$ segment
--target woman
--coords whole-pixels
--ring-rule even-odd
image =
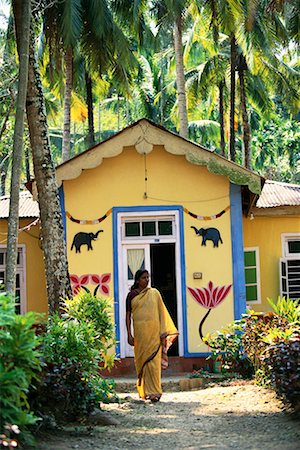
[[[126,299],[126,324],[128,336],[128,343],[132,346],[134,346],[135,364],[138,377],[137,384],[137,390],[140,397],[145,400],[148,399],[154,402],[159,401],[162,394],[161,383],[161,368],[165,368],[168,366],[167,351],[178,336],[178,332],[164,304],[161,296],[158,290],[154,288],[148,287],[149,279],[149,274],[147,270],[138,270],[135,275],[134,283]],[[131,332],[131,316],[133,320],[134,338]]]

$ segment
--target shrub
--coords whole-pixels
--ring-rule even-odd
[[[94,297],[89,292],[80,294],[72,300],[66,300],[63,317],[56,314],[50,317],[45,331],[42,335],[43,339],[41,349],[43,359],[45,364],[40,382],[35,384],[31,392],[30,400],[34,410],[42,416],[53,416],[58,421],[73,421],[90,414],[96,405],[103,401],[115,397],[113,384],[105,381],[99,375],[99,363],[111,365],[114,359],[114,355],[108,356],[108,350],[113,344],[113,325],[109,310],[109,305],[107,300]]]
[[[290,323],[299,323],[300,321],[300,305],[298,300],[293,300],[289,298],[283,297],[282,298],[278,297],[277,302],[276,304],[272,299],[269,298],[267,299],[269,303],[272,307],[276,315],[280,317],[285,318]]]
[[[275,338],[273,343],[266,348],[261,358],[262,363],[268,368],[269,377],[271,386],[276,392],[285,402],[290,404],[294,408],[298,410],[300,407],[300,334],[298,329],[293,335],[288,334],[285,339],[281,334],[279,343]]]
[[[242,333],[244,321],[243,319],[241,320],[236,320],[224,327],[213,336],[208,335],[204,337],[205,342],[208,344],[212,351],[212,358],[220,362],[222,372],[238,373],[245,378],[250,378],[253,374],[253,366],[245,354],[242,345]]]
[[[12,300],[4,293],[0,293],[0,383],[1,387],[0,406],[0,429],[3,434],[6,424],[12,424],[19,427],[24,434],[28,425],[35,423],[37,419],[30,410],[27,398],[29,386],[33,379],[37,379],[40,369],[40,353],[37,348],[39,344],[39,340],[36,336],[33,326],[41,316],[33,313],[28,313],[24,315],[17,315],[15,312],[15,306]]]
[[[81,323],[87,323],[94,329],[95,337],[95,344],[100,354],[100,359],[103,366],[108,368],[112,367],[115,358],[114,354],[109,355],[109,349],[115,344],[114,333],[114,327],[111,315],[111,307],[109,299],[95,297],[89,292],[81,291],[74,299],[66,300],[64,308],[65,318],[74,319]]]

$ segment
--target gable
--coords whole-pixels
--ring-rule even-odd
[[[70,180],[78,178],[83,170],[94,168],[102,164],[103,160],[107,158],[113,158],[119,155],[128,147],[133,147],[140,155],[147,155],[151,153],[156,146],[160,146],[168,153],[179,156],[184,156],[189,163],[194,165],[205,166],[209,172],[226,177],[232,183],[245,186],[253,194],[260,195],[262,183],[262,178],[253,172],[230,161],[204,148],[158,126],[145,119],[141,120],[125,129],[112,137],[64,163],[57,167],[57,178],[59,186],[66,180]]]

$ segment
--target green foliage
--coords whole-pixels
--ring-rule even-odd
[[[261,357],[262,364],[268,369],[270,384],[281,398],[297,410],[300,406],[300,334],[299,330],[285,336],[287,337],[281,336],[279,341],[277,336],[275,336],[274,342],[269,345]]]
[[[285,318],[289,321],[287,322],[295,323],[300,322],[300,305],[299,301],[284,297],[279,296],[276,304],[273,300],[269,298],[267,299],[269,303],[272,307],[275,313],[281,317]]]
[[[22,432],[25,431],[27,426],[36,422],[37,418],[31,412],[29,406],[27,397],[29,386],[33,379],[37,379],[40,369],[40,353],[37,348],[39,344],[39,338],[35,336],[34,325],[37,321],[39,316],[30,312],[22,316],[15,313],[15,306],[12,300],[4,293],[0,293],[0,383],[1,387],[0,406],[0,432],[3,432],[6,424],[13,424],[21,428]]]
[[[236,320],[224,327],[213,336],[208,335],[204,337],[205,343],[208,344],[212,351],[212,358],[220,362],[221,366],[223,372],[231,372],[239,374],[245,378],[250,378],[253,374],[253,367],[250,361],[245,355],[242,344],[242,333],[244,322],[243,318],[242,320]]]
[[[105,367],[112,367],[114,360],[114,354],[109,355],[108,351],[115,344],[114,335],[114,327],[111,314],[111,308],[110,299],[95,297],[90,292],[82,291],[73,298],[75,299],[66,300],[64,309],[66,318],[75,320],[82,324],[88,323],[92,330],[95,338],[94,345],[99,353],[100,359],[104,366]]]
[[[108,300],[95,297],[89,292],[84,292],[65,302],[64,313],[62,317],[56,314],[49,318],[47,328],[42,335],[42,343],[41,350],[44,362],[44,366],[41,379],[31,390],[30,401],[33,408],[41,417],[53,416],[57,421],[61,422],[77,420],[90,414],[95,407],[101,402],[115,399],[114,386],[113,382],[102,379],[99,374],[100,366],[105,364],[112,366],[115,357],[107,353],[114,341],[112,319],[110,315]]]

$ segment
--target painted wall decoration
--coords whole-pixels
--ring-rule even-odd
[[[111,273],[105,273],[101,275],[93,274],[86,274],[79,276],[75,274],[71,274],[70,277],[73,295],[77,295],[82,288],[87,292],[91,292],[95,297],[99,291],[100,295],[109,296],[110,292],[110,288],[109,284],[111,280]],[[95,285],[93,292],[86,286],[90,284]]]
[[[183,208],[184,212],[194,218],[198,220],[211,220],[216,219],[220,217],[228,211],[230,210],[230,206],[228,206],[218,213],[214,215],[208,216],[203,216],[193,213],[186,208]]]
[[[92,233],[80,232],[75,235],[71,246],[71,251],[75,246],[76,252],[77,253],[81,253],[81,246],[83,245],[87,245],[87,250],[93,250],[92,245],[92,241],[98,239],[98,235],[104,230],[100,230],[95,233]]]
[[[208,310],[202,319],[199,326],[199,334],[202,341],[205,342],[203,339],[203,333],[202,328],[205,321],[212,309],[216,308],[226,298],[230,291],[232,284],[221,286],[214,287],[213,283],[214,282],[210,281],[207,287],[201,288],[196,288],[188,287],[188,290],[196,302]]]
[[[194,229],[197,236],[202,236],[202,246],[206,246],[206,241],[210,241],[209,240],[213,242],[213,247],[218,247],[219,243],[219,241],[222,245],[223,243],[219,230],[215,228],[201,228],[197,229],[195,226],[191,226],[192,229]]]
[[[104,220],[112,213],[112,209],[109,209],[103,216],[97,219],[89,220],[81,219],[77,219],[72,216],[67,210],[66,213],[66,217],[67,217],[73,222],[83,225],[89,225],[98,224],[102,222]]]

